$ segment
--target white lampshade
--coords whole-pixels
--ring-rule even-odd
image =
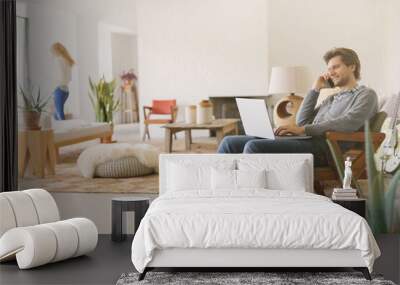
[[[305,93],[311,88],[310,75],[307,67],[303,66],[292,66],[288,67],[273,67],[271,71],[268,94],[278,94]]]

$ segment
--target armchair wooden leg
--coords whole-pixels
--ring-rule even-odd
[[[142,139],[144,142],[146,138],[146,134],[147,136],[150,141],[150,137],[148,124],[145,124],[145,127],[143,137]]]
[[[315,193],[320,195],[325,196],[323,184],[320,181],[314,180],[314,189]]]

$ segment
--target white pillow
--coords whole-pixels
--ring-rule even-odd
[[[253,170],[266,169],[266,174],[267,188],[273,190],[302,191],[307,191],[309,188],[309,183],[308,179],[309,173],[308,164],[304,161],[294,161],[283,160],[271,162],[272,161],[258,160],[250,160],[240,159],[238,162],[238,168],[241,170]]]
[[[226,189],[232,190],[236,189],[236,170],[226,169],[220,169],[212,168],[211,173],[211,190]]]
[[[305,166],[305,162],[299,162],[297,163],[293,163],[290,168],[285,171],[278,169],[270,169],[267,174],[268,184],[268,188],[275,189],[293,191],[302,191],[307,192],[307,178]]]
[[[212,161],[207,164],[204,162],[197,163],[188,161],[187,160],[183,161],[172,161],[167,164],[168,173],[167,180],[167,191],[174,191],[197,190],[211,190],[211,168],[220,169],[224,169],[228,171],[235,168],[235,161]]]
[[[210,167],[188,167],[185,165],[174,163],[170,163],[168,170],[170,174],[168,178],[169,178],[169,187],[173,191],[182,191],[196,189],[206,189],[210,187],[206,180],[201,178],[205,176],[210,175]]]
[[[236,176],[237,188],[267,188],[267,172],[264,168],[263,170],[236,170]]]
[[[266,188],[267,184],[266,171],[264,170],[237,170],[221,169],[217,169],[213,168],[211,172],[211,189],[215,191],[216,190],[239,190],[243,188]]]

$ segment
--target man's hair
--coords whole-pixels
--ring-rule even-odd
[[[332,57],[340,56],[342,60],[346,66],[354,65],[355,66],[354,75],[356,80],[360,80],[360,71],[361,67],[359,58],[357,54],[354,50],[346,48],[334,48],[325,53],[324,57],[323,58],[327,64]]]

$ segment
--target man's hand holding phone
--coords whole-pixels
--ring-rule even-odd
[[[318,77],[318,78],[315,82],[312,88],[316,91],[318,92],[323,88],[333,88],[334,86],[334,84],[328,72],[327,72]]]

